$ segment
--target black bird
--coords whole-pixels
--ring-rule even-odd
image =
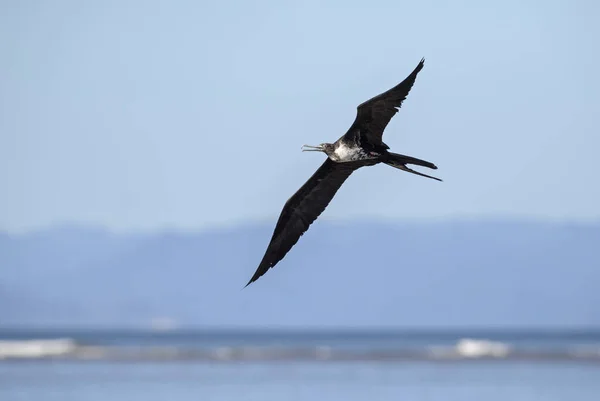
[[[418,74],[424,66],[423,58],[410,75],[396,86],[358,105],[356,118],[347,132],[334,143],[323,143],[318,146],[303,145],[303,151],[323,151],[328,157],[308,181],[286,202],[280,215],[270,242],[262,260],[255,273],[246,286],[255,281],[278,263],[288,252],[327,206],[346,179],[357,169],[382,163],[411,173],[441,181],[440,179],[410,169],[407,164],[423,166],[432,169],[438,169],[433,163],[388,151],[389,147],[381,139],[387,125],[398,110],[410,91]]]

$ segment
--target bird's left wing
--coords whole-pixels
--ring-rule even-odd
[[[327,206],[343,183],[362,164],[353,162],[337,163],[328,158],[303,186],[286,202],[280,215],[270,242],[262,260],[255,273],[246,286],[255,281],[278,263],[284,257]]]
[[[408,95],[415,81],[418,74],[422,69],[424,65],[424,59],[422,59],[413,71],[401,82],[392,88],[364,102],[357,107],[357,114],[354,122],[346,134],[346,136],[352,136],[358,133],[368,136],[368,140],[372,143],[381,145],[387,147],[382,141],[383,133],[388,124],[397,112]]]

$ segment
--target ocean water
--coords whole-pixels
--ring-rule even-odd
[[[117,401],[188,400],[430,400],[549,400],[600,400],[600,358],[595,355],[600,347],[600,333],[587,332],[573,333],[416,332],[412,333],[374,332],[173,332],[161,333],[114,331],[92,332],[73,331],[51,332],[0,331],[0,341],[4,341],[5,359],[0,359],[0,401],[32,400],[113,400]],[[484,339],[492,344],[510,346],[508,353],[471,355],[456,353],[433,354],[427,350],[441,348],[451,350],[465,338]],[[40,342],[25,357],[16,353],[9,357],[8,340],[14,349],[32,340],[71,339],[76,346],[45,356]],[[95,353],[77,353],[80,347],[94,349]],[[151,350],[170,350],[156,354]],[[329,352],[313,352],[325,349]],[[247,352],[232,352],[241,349]]]

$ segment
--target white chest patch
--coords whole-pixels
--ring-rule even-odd
[[[348,147],[342,144],[335,149],[332,159],[339,162],[346,162],[359,160],[370,159],[375,158],[369,155],[362,149],[358,147]]]

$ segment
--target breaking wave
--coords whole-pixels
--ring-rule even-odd
[[[583,360],[600,362],[600,346],[574,346],[559,350],[526,350],[518,349],[506,343],[481,339],[462,338],[453,345],[433,346],[411,349],[341,349],[329,346],[309,346],[305,347],[277,346],[238,346],[198,347],[146,345],[142,346],[102,345],[79,344],[72,338],[20,340],[0,340],[0,360],[43,359],[83,360],[173,361],[178,360],[215,361],[386,361],[421,360],[437,361],[450,360],[500,360],[504,359],[543,360]]]
[[[30,359],[63,356],[68,355],[77,349],[74,339],[64,338],[59,339],[25,340],[0,340],[0,359],[17,358],[26,358]]]

